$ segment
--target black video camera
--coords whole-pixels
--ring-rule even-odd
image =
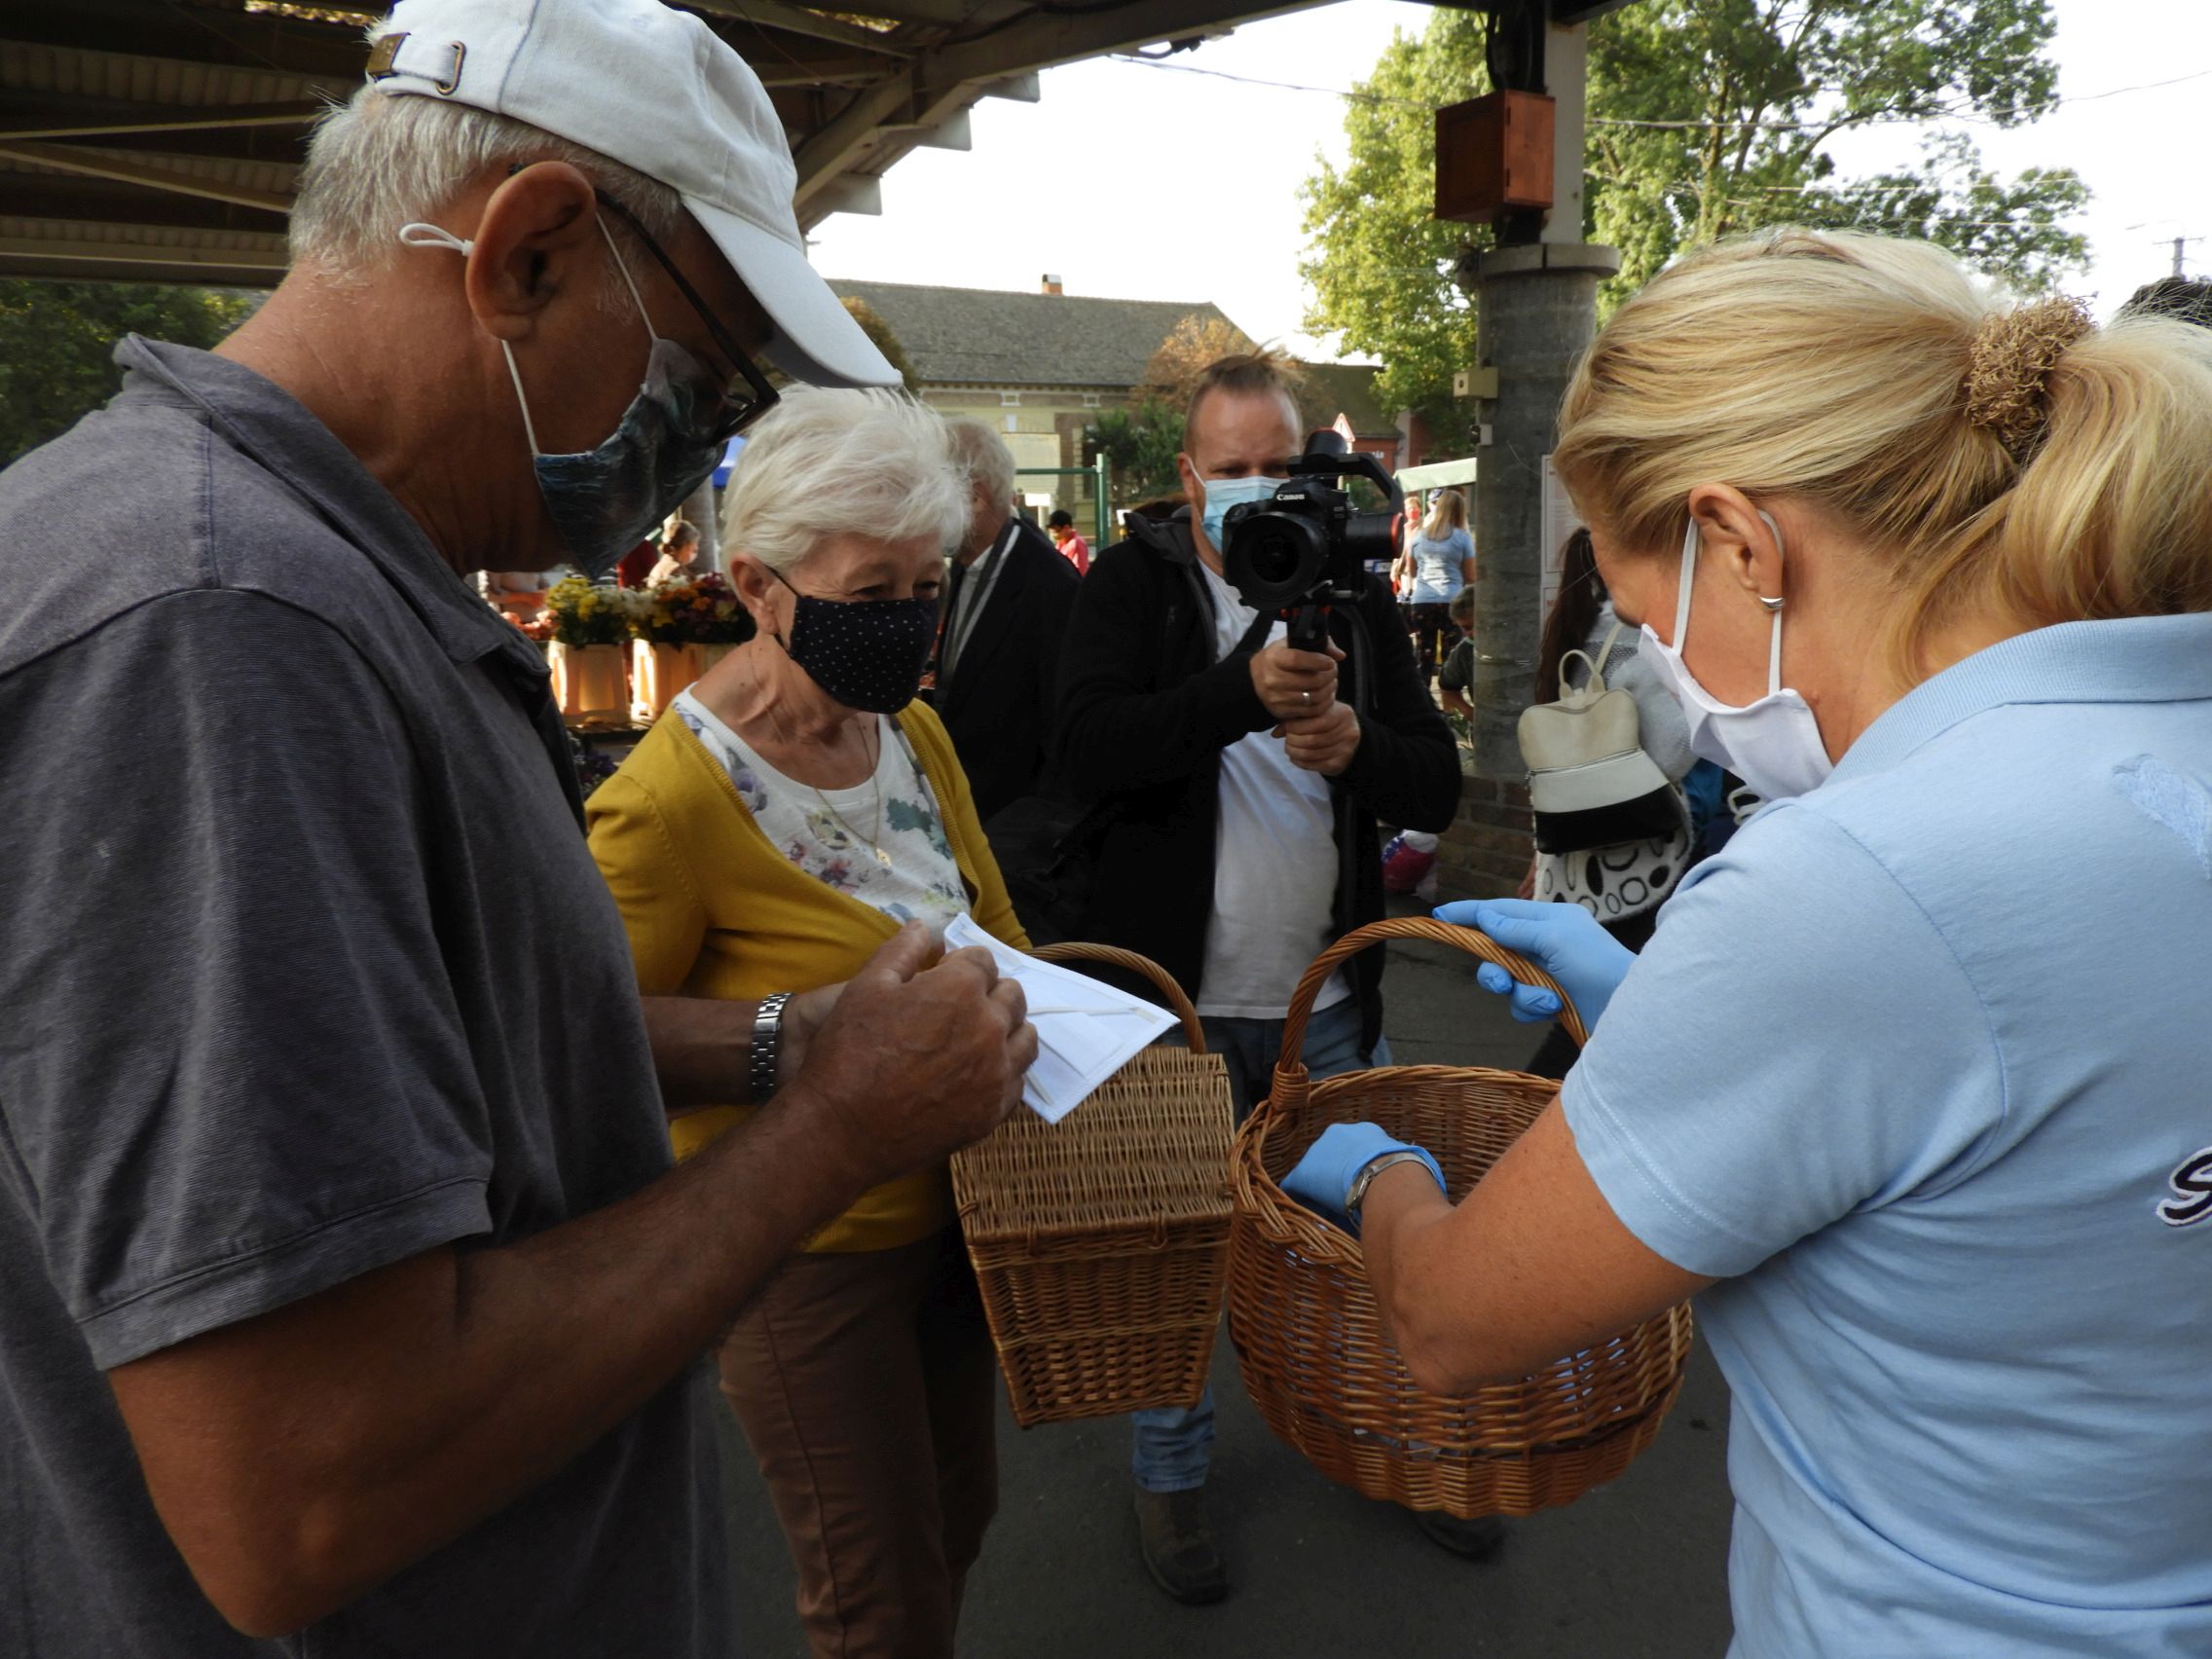
[[[1288,644],[1296,649],[1326,650],[1326,615],[1333,603],[1356,601],[1364,587],[1366,563],[1395,558],[1404,498],[1394,479],[1373,455],[1349,452],[1341,433],[1323,429],[1309,434],[1306,453],[1289,463],[1289,476],[1272,498],[1230,507],[1225,519],[1223,556],[1226,578],[1254,610],[1282,612],[1289,621]],[[1334,481],[1365,477],[1382,491],[1389,503],[1385,510],[1354,512],[1348,492]]]

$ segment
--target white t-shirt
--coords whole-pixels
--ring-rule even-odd
[[[1208,925],[1198,1012],[1205,1015],[1281,1019],[1300,976],[1332,940],[1338,862],[1330,781],[1290,761],[1284,741],[1261,730],[1222,751],[1212,913]],[[1214,606],[1217,663],[1235,649],[1257,617],[1220,574],[1199,561]],[[1351,993],[1341,969],[1324,986],[1314,1008],[1325,1010]],[[1283,640],[1287,625],[1276,621],[1264,643]]]
[[[721,763],[763,834],[805,873],[903,923],[917,919],[938,927],[970,910],[965,887],[932,792],[915,756],[892,719],[878,716],[879,759],[872,778],[849,789],[821,791],[790,779],[771,766],[687,688],[675,699],[677,715]]]

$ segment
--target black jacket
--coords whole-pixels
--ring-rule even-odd
[[[1125,539],[1100,555],[1082,583],[1063,653],[1058,738],[1061,774],[1077,800],[1106,804],[1107,817],[1083,937],[1137,951],[1161,963],[1195,1000],[1198,996],[1215,866],[1220,754],[1228,746],[1276,723],[1251,687],[1248,650],[1215,663],[1212,603],[1198,569],[1186,512],[1165,523],[1127,518]],[[1353,856],[1334,901],[1339,935],[1384,915],[1377,819],[1400,828],[1442,831],[1456,811],[1461,778],[1455,740],[1423,685],[1388,591],[1372,576],[1357,607],[1371,684],[1368,707],[1355,707],[1363,733],[1352,762],[1333,786],[1353,837]],[[1382,952],[1370,949],[1347,968],[1362,1005],[1365,1049],[1381,1037]],[[1349,649],[1354,618],[1341,608],[1329,619],[1332,640]]]
[[[979,820],[986,824],[1002,807],[1025,795],[1050,793],[1047,778],[1063,638],[1081,577],[1042,532],[1016,517],[1014,541],[996,557],[1005,561],[948,679],[941,674],[933,700],[969,781]]]

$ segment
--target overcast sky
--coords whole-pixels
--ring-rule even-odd
[[[816,229],[813,259],[828,276],[1032,290],[1044,272],[1060,274],[1070,294],[1215,302],[1250,334],[1315,356],[1325,352],[1302,332],[1307,294],[1296,269],[1305,244],[1297,191],[1319,153],[1343,160],[1343,100],[1329,92],[1280,90],[1112,59],[1046,72],[1037,105],[986,99],[974,111],[971,152],[916,151],[885,177],[881,218],[837,214]],[[2212,7],[2203,0],[2056,0],[2061,108],[2020,131],[1973,129],[1988,163],[2004,173],[2034,166],[2075,166],[2095,193],[2078,224],[2091,239],[2091,266],[2068,285],[2106,314],[2141,282],[2169,270],[2173,236],[2212,238],[2212,202],[2204,191],[2205,109],[2212,100]],[[1396,28],[1419,34],[1430,8],[1398,0],[1345,0],[1305,13],[1252,24],[1172,60],[1176,65],[1343,90],[1369,70]],[[1836,154],[1847,171],[1873,170],[1916,153],[1909,129],[1859,134]],[[2212,271],[2212,240],[2186,247],[2191,274]]]

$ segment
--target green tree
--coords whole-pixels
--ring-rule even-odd
[[[1986,171],[1971,138],[1934,124],[1961,118],[2009,129],[2033,120],[2052,105],[2057,68],[2046,53],[2054,24],[2049,0],[1643,0],[1592,25],[1590,61],[1589,230],[1624,253],[1608,300],[1633,291],[1679,248],[1776,223],[1862,228],[1934,240],[2026,291],[2043,291],[2086,258],[2086,239],[2056,222],[2085,203],[2088,192],[2072,169],[2030,169],[2009,184]],[[1831,145],[1839,133],[1903,122],[1933,124],[1918,166],[1855,180],[1839,178]]]
[[[901,344],[887,322],[866,300],[855,297],[845,297],[840,302],[853,319],[898,373],[908,392],[916,389],[914,370]]]
[[[2026,291],[2046,291],[2086,257],[2085,239],[2057,222],[2086,203],[2087,190],[2070,168],[2031,169],[2008,182],[1986,170],[1971,139],[1937,123],[1961,118],[2010,128],[2047,109],[2055,83],[2049,0],[1641,0],[1590,25],[1586,235],[1621,250],[1622,270],[1600,296],[1608,309],[1688,245],[1776,223],[1851,226],[1932,239]],[[1473,315],[1451,276],[1467,250],[1488,244],[1488,229],[1433,223],[1433,108],[1487,91],[1482,20],[1440,10],[1421,38],[1396,37],[1347,108],[1348,162],[1342,171],[1324,163],[1305,187],[1309,256],[1302,268],[1315,294],[1306,322],[1384,362],[1378,391],[1449,432],[1463,430],[1468,412],[1449,399],[1450,372],[1474,360]],[[1902,120],[1932,124],[1918,165],[1858,179],[1841,177],[1832,150],[1839,133]]]
[[[213,347],[254,309],[254,298],[234,292],[151,285],[0,279],[0,465],[56,435],[114,395],[122,378],[111,357],[117,342],[129,332],[199,348]]]
[[[1090,440],[1109,461],[1115,498],[1134,502],[1178,492],[1181,486],[1174,460],[1182,448],[1184,432],[1182,405],[1157,395],[1141,395],[1126,408],[1102,411],[1089,427]]]
[[[1223,356],[1250,353],[1259,350],[1258,345],[1225,317],[1205,317],[1195,313],[1183,317],[1151,355],[1136,396],[1161,398],[1176,408],[1185,408],[1199,376],[1208,365]]]
[[[1346,107],[1347,162],[1342,172],[1324,161],[1303,189],[1310,249],[1300,270],[1314,291],[1306,320],[1309,330],[1339,334],[1346,349],[1381,360],[1375,394],[1388,407],[1419,409],[1448,450],[1466,448],[1474,411],[1450,397],[1452,374],[1476,360],[1474,309],[1450,278],[1469,240],[1468,228],[1433,219],[1434,168],[1433,110],[1487,91],[1483,20],[1473,13],[1438,9],[1419,40],[1398,33]]]

